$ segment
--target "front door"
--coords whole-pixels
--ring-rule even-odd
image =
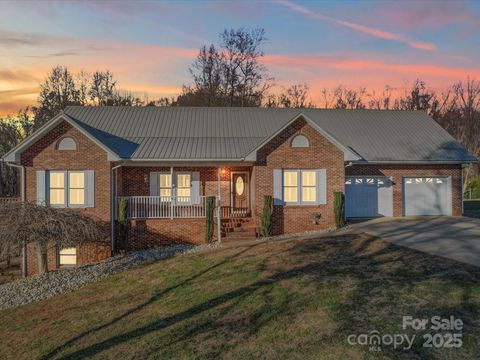
[[[232,204],[234,212],[248,212],[249,204],[249,180],[248,173],[243,172],[239,173],[232,173]]]

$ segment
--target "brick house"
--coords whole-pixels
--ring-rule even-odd
[[[208,196],[216,196],[218,217],[215,236],[227,239],[255,238],[258,234],[265,194],[274,196],[273,234],[293,233],[334,227],[333,210],[333,194],[337,191],[345,192],[346,216],[352,218],[368,218],[381,216],[445,215],[462,216],[462,165],[478,161],[422,111],[335,110],[239,108],[76,107],[69,107],[4,156],[3,161],[22,167],[22,195],[24,200],[59,207],[72,207],[110,225],[110,239],[108,243],[89,244],[76,249],[51,249],[48,259],[49,268],[90,262],[110,256],[116,245],[115,226],[118,198],[127,198],[131,227],[129,245],[133,250],[177,242],[203,243],[205,235],[205,201]],[[27,248],[24,267],[28,274],[36,272],[35,255]]]

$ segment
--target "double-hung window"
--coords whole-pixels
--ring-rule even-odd
[[[93,204],[89,204],[88,198],[93,198],[93,189],[87,189],[87,175],[91,178],[90,182],[93,186],[93,171],[47,171],[45,175],[46,181],[46,191],[47,203],[52,206],[59,207],[80,207],[93,206]],[[91,194],[89,196],[89,190]]]
[[[174,172],[173,174],[165,172],[152,172],[150,175],[150,196],[160,196],[162,202],[174,201],[180,204],[196,204],[200,202],[199,172]]]
[[[190,202],[191,200],[191,174],[189,173],[178,173],[177,176],[177,192],[178,202]]]
[[[296,170],[284,169],[282,173],[282,186],[281,193],[283,202],[288,205],[311,205],[319,203],[319,181],[318,170]]]
[[[171,201],[172,191],[172,177],[170,173],[161,173],[159,175],[159,179],[160,191],[159,193],[162,201]]]

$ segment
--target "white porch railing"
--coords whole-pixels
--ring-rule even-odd
[[[195,199],[188,197],[176,196],[178,197],[160,196],[126,196],[122,197],[117,197],[117,199],[128,199],[128,219],[142,219],[165,218],[202,218],[206,216],[206,202],[207,196],[200,196]]]

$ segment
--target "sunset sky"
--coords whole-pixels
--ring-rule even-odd
[[[64,65],[75,71],[111,70],[122,89],[148,94],[151,99],[178,94],[182,84],[190,82],[188,68],[201,45],[218,42],[218,35],[224,28],[265,27],[268,39],[264,47],[265,55],[264,61],[279,88],[304,81],[310,85],[313,101],[320,103],[320,90],[341,84],[356,88],[362,86],[380,93],[385,85],[401,90],[418,78],[424,79],[430,87],[440,91],[455,81],[469,77],[480,79],[480,2],[444,1],[320,1],[198,1],[60,1],[0,1],[0,115],[16,112],[22,106],[35,104],[39,83],[54,65]]]

